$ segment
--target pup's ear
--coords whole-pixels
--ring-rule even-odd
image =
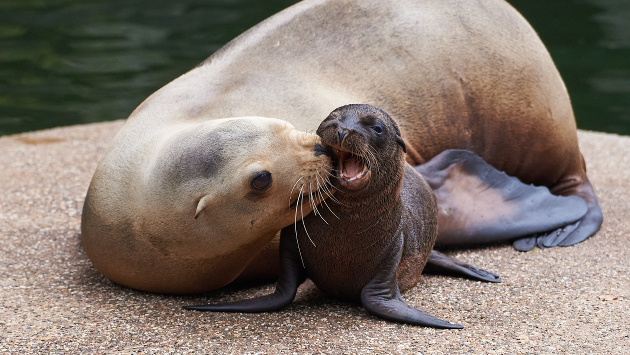
[[[401,139],[400,135],[396,134],[396,141],[402,148],[405,154],[407,152],[406,147],[406,145],[402,138]]]

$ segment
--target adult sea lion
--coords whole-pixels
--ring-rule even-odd
[[[314,148],[319,141],[319,136],[298,131],[287,122],[270,118],[248,117],[243,118],[204,121],[200,124],[184,122],[166,127],[168,131],[154,132],[150,146],[143,146],[148,141],[128,142],[127,149],[110,150],[98,168],[84,207],[84,212],[82,227],[84,248],[98,270],[116,282],[143,290],[158,292],[197,292],[220,287],[232,281],[255,255],[268,244],[280,229],[294,222],[296,217],[311,212],[311,203],[298,204],[298,198],[318,203],[326,195],[317,189],[323,182],[319,176],[327,174],[330,164],[328,156],[314,153]],[[137,150],[142,150],[146,156],[143,160],[136,156]],[[241,262],[241,270],[235,270],[232,261]],[[107,181],[95,180],[106,175]],[[101,175],[104,166],[109,174]],[[137,218],[140,214],[151,218]],[[94,197],[108,195],[106,199]]]
[[[244,178],[234,167],[258,157],[269,157],[262,146],[286,147],[287,137],[266,129],[267,120],[239,135],[239,119],[230,119],[228,139],[198,141],[216,147],[231,164],[219,166],[210,176],[201,169],[190,169],[188,179],[172,179],[155,164],[184,155],[169,143],[174,131],[185,125],[192,132],[215,129],[213,121],[234,117],[257,116],[274,117],[291,123],[298,131],[313,132],[332,109],[350,103],[367,103],[382,108],[397,121],[407,148],[407,161],[414,166],[430,163],[436,173],[427,180],[439,188],[438,203],[457,201],[439,209],[440,230],[451,231],[437,236],[437,244],[470,243],[535,235],[516,244],[520,248],[574,244],[595,233],[603,219],[578,147],[575,123],[567,91],[546,49],[528,23],[504,0],[463,1],[459,0],[305,0],[273,16],[236,38],[200,65],[154,93],[131,114],[96,171],[86,198],[82,222],[82,242],[95,267],[110,279],[133,288],[158,292],[188,293],[214,289],[258,270],[257,278],[277,272],[277,245],[259,254],[277,230],[294,222],[290,210],[277,221],[261,218],[250,228],[253,219],[246,210],[287,209],[290,190],[277,189],[277,202],[247,198],[246,185],[235,187],[222,182]],[[493,167],[527,184],[547,186],[553,194],[579,196],[586,203],[569,201],[568,213],[545,224],[529,216],[527,208],[504,198],[508,190],[493,189],[494,180],[473,174],[487,169],[468,169],[462,159],[444,160],[439,154],[452,148],[472,151]],[[216,160],[213,149],[186,156],[197,167]],[[300,177],[292,169],[306,169],[298,163],[272,173],[274,183],[279,175],[294,174],[289,180]],[[195,219],[196,207],[201,198],[216,209]],[[295,159],[289,148],[277,149],[278,161]],[[472,192],[457,200],[456,191]],[[249,146],[250,135],[261,140]],[[496,219],[491,211],[508,213]],[[305,149],[314,152],[315,140]],[[244,213],[236,207],[246,205]]]
[[[331,180],[336,192],[330,203],[302,219],[303,230],[299,222],[283,229],[280,239],[282,270],[275,292],[271,295],[230,303],[183,307],[192,310],[243,312],[261,312],[281,309],[293,301],[299,285],[308,277],[324,292],[346,300],[361,302],[368,312],[386,319],[412,324],[442,328],[463,328],[439,319],[408,305],[400,294],[413,287],[420,279],[423,268],[430,258],[437,235],[437,201],[433,192],[421,175],[405,162],[406,147],[397,125],[387,113],[369,105],[346,105],[335,110],[322,122],[317,131],[323,146],[333,158],[334,176]],[[466,270],[474,271],[477,278],[497,282],[498,276],[470,266]],[[451,262],[446,256],[441,255],[441,262]]]

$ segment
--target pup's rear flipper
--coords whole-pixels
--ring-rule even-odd
[[[548,188],[524,184],[519,180],[495,169],[476,154],[466,150],[448,150],[441,153],[426,163],[415,167],[431,186],[438,200],[438,230],[437,245],[443,244],[458,245],[512,240],[537,233],[541,233],[563,228],[580,220],[587,213],[587,205],[582,198],[575,196],[559,196],[551,194]]]
[[[477,268],[469,264],[458,261],[434,250],[432,250],[425,269],[430,269],[435,272],[444,272],[444,271],[466,276],[472,279],[489,282],[501,282],[499,275],[493,273],[482,269]]]

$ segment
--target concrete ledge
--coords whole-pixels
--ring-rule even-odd
[[[183,311],[180,307],[185,304],[245,298],[273,291],[273,285],[261,285],[244,288],[233,287],[208,294],[184,297],[143,293],[116,285],[101,276],[91,265],[80,245],[79,234],[81,207],[92,173],[122,121],[115,121],[0,137],[0,350],[15,353],[75,353],[79,352],[150,353],[328,353],[519,354],[523,353],[626,354],[630,351],[630,197],[630,137],[579,131],[580,144],[587,163],[589,176],[598,194],[605,218],[602,229],[596,236],[576,246],[519,253],[507,245],[494,245],[472,250],[450,250],[451,255],[501,275],[503,284],[487,284],[449,277],[431,275],[404,296],[409,303],[436,316],[466,326],[463,330],[439,330],[396,324],[371,317],[359,306],[328,299],[310,283],[301,287],[296,302],[284,311],[264,314],[214,314]]]

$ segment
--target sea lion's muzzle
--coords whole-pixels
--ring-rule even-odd
[[[364,154],[368,154],[364,134],[361,127],[350,123],[340,122],[339,118],[331,114],[318,128],[317,133],[321,138],[323,148],[332,158],[335,163],[334,173],[340,186],[348,190],[357,190],[365,186],[371,175],[370,165],[367,158]]]
[[[351,190],[355,190],[363,187],[370,177],[371,173],[365,158],[349,151],[344,150],[337,148],[333,148],[334,154],[336,158],[337,164],[336,176],[340,184],[345,188]]]

